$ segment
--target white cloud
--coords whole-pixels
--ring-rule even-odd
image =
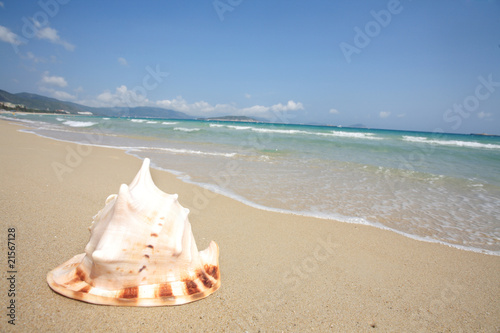
[[[76,98],[76,96],[63,91],[58,91],[54,90],[52,94],[55,98],[63,100],[75,100]]]
[[[285,105],[280,103],[270,106],[256,105],[248,107],[241,109],[237,109],[231,114],[238,115],[251,116],[255,116],[263,118],[267,118],[270,122],[289,122],[290,118],[296,117],[288,111],[294,111],[303,110],[304,108],[302,103],[291,100]]]
[[[385,118],[389,117],[389,116],[391,113],[392,112],[382,111],[379,113],[379,117],[381,118]]]
[[[333,109],[333,108],[329,110],[329,113],[332,114],[339,114],[340,113],[337,109]]]
[[[61,87],[66,87],[67,85],[67,83],[64,77],[58,76],[50,76],[48,71],[47,71],[43,73],[42,80],[39,82],[42,84],[46,84]]]
[[[0,7],[4,8],[2,7],[4,7],[4,3],[2,2],[0,2]]]
[[[43,92],[48,93],[53,97],[57,99],[64,100],[75,100],[77,96],[73,95],[72,95],[64,91],[54,89],[49,87],[45,87],[41,86],[39,89]]]
[[[244,94],[245,98],[250,99],[251,98],[251,94],[247,93]]]
[[[261,115],[267,113],[270,109],[270,107],[263,106],[259,105],[255,105],[253,106],[241,109],[241,113],[243,114],[254,115]]]
[[[133,90],[135,89],[130,90],[124,85],[116,87],[115,92],[106,91],[97,96],[97,100],[91,106],[127,107],[144,106],[150,106],[151,104],[147,97],[143,95],[138,91]]]
[[[0,40],[14,45],[19,45],[22,43],[19,38],[19,36],[11,31],[7,28],[3,26],[0,26]]]
[[[124,66],[128,66],[128,63],[126,59],[122,57],[119,57],[117,60],[120,65]]]
[[[159,107],[184,112],[188,110],[188,106],[186,101],[180,96],[177,97],[171,100],[166,99],[157,101],[156,104]]]
[[[37,57],[31,52],[27,52],[26,57],[26,58],[31,60],[36,63],[42,62],[42,63],[46,62],[46,60],[42,58]]]
[[[292,100],[291,100],[285,105],[281,104],[281,103],[271,106],[271,110],[274,111],[290,111],[303,110],[304,108],[302,104],[302,103],[299,102],[297,103]]]
[[[484,118],[488,118],[492,117],[492,113],[486,113],[482,111],[477,114],[478,118],[482,119]]]
[[[212,105],[204,101],[195,102],[190,104],[180,96],[170,100],[160,100],[155,103],[156,106],[187,113],[191,115],[203,117],[207,116],[226,115],[239,115],[256,116],[270,118],[280,118],[276,113],[288,111],[303,110],[303,105],[299,102],[297,103],[291,100],[285,105],[281,104],[281,103],[270,106],[255,105],[250,107],[240,108],[230,104],[220,104]]]
[[[45,27],[45,28],[37,30],[36,35],[39,39],[46,39],[52,42],[56,42],[61,39],[60,38],[58,34],[57,30],[54,29],[49,27]]]
[[[398,114],[397,117],[400,118],[404,117],[407,115],[404,113],[400,114]]]
[[[285,121],[291,117],[288,111],[304,110],[304,107],[302,103],[291,100],[284,104],[280,103],[270,106],[256,105],[244,108],[239,108],[232,104],[217,104],[213,105],[203,100],[191,103],[185,100],[182,96],[178,96],[172,99],[166,99],[155,101],[148,100],[147,96],[141,95],[141,90],[128,89],[124,84],[116,88],[115,91],[105,91],[92,100],[82,100],[77,102],[85,105],[99,107],[129,107],[144,106],[159,107],[176,111],[183,112],[189,115],[199,117],[205,117],[225,115],[235,115],[256,116],[278,121]]]
[[[75,46],[66,41],[62,40],[59,35],[56,29],[49,27],[43,27],[45,28],[38,29],[36,33],[37,38],[41,39],[45,39],[55,44],[57,44],[61,45],[67,49],[69,51],[73,51],[75,48]],[[36,27],[40,27],[40,23],[36,22],[35,23]]]
[[[155,104],[155,106],[182,112],[195,116],[199,116],[203,117],[213,115],[218,115],[226,113],[235,114],[238,110],[234,106],[227,104],[217,104],[214,106],[209,103],[205,101],[200,101],[193,103],[189,104],[182,96],[177,96],[176,98],[169,100],[168,99],[157,101]]]

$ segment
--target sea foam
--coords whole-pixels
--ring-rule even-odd
[[[85,122],[68,120],[68,121],[63,122],[62,124],[72,127],[89,127],[97,124],[97,122]]]
[[[448,140],[439,140],[429,139],[425,137],[403,136],[403,141],[422,143],[432,144],[439,145],[453,146],[471,148],[499,149],[500,149],[500,145],[494,144],[481,143],[472,141]]]
[[[176,127],[173,129],[177,131],[190,132],[198,131],[201,129],[197,128],[188,128],[180,127]]]
[[[302,130],[292,129],[267,128],[247,126],[228,125],[216,124],[210,124],[209,127],[219,128],[223,127],[240,131],[247,130],[259,133],[273,134],[298,135],[309,135],[313,136],[334,137],[352,138],[359,139],[364,139],[378,140],[383,139],[372,133],[354,132],[335,131],[327,132],[315,132]]]

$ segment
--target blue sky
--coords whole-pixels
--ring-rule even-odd
[[[346,126],[359,123],[376,128],[455,132],[459,133],[482,132],[500,135],[500,0],[441,0],[337,1],[315,0],[310,1],[216,0],[182,1],[92,1],[58,0],[23,1],[3,0],[0,4],[0,88],[12,92],[31,92],[92,106],[159,106],[198,116],[212,116],[229,114],[255,116],[296,123],[323,123]]]

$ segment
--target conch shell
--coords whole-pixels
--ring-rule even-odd
[[[164,193],[153,183],[149,169],[150,160],[146,158],[139,172],[129,186],[122,184],[118,193],[108,197],[104,208],[96,215],[90,228],[91,236],[84,253],[77,255],[48,273],[47,282],[53,290],[65,296],[90,303],[110,305],[131,306],[155,306],[184,304],[206,297],[220,288],[220,277],[218,261],[218,245],[212,241],[206,250],[198,252],[188,218],[189,210],[181,206],[177,200],[178,196]]]

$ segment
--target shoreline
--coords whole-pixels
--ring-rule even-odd
[[[290,214],[294,215],[331,221],[336,222],[369,226],[379,229],[389,231],[417,241],[444,245],[456,249],[494,256],[500,256],[500,251],[489,250],[487,249],[450,243],[425,236],[412,234],[393,228],[389,227],[377,222],[372,222],[368,221],[363,218],[346,216],[332,216],[325,213],[316,213],[296,211],[270,207],[254,202],[239,195],[230,192],[216,185],[196,182],[189,180],[190,176],[185,177],[179,176],[183,171],[165,169],[156,165],[152,162],[151,167],[161,171],[167,172],[173,175],[184,183],[194,185],[227,197],[253,208],[276,213]],[[53,138],[33,132],[29,127],[20,131],[41,137],[50,140],[54,140],[66,143],[108,149],[116,149],[122,151],[128,155],[138,159],[143,160],[136,153],[125,147],[110,146],[97,144],[89,142],[85,143]],[[22,122],[18,123],[23,126]]]
[[[301,217],[330,221],[334,223],[342,223],[366,226],[394,233],[407,238],[421,242],[443,245],[458,250],[494,256],[500,256],[500,251],[494,251],[473,247],[469,247],[448,243],[434,239],[407,233],[399,230],[388,227],[379,223],[369,222],[362,218],[354,217],[331,217],[326,214],[317,213],[299,212],[284,209],[268,207],[251,201],[238,195],[227,192],[215,185],[200,183],[184,179],[175,174],[181,172],[174,170],[168,170],[157,166],[152,163],[150,167],[161,171],[170,173],[185,183],[205,189],[239,202],[249,207],[264,211],[281,214],[293,215]],[[125,153],[138,159],[142,159],[126,150]]]
[[[261,210],[180,180],[175,175],[156,169],[151,170],[156,186],[168,193],[178,193],[181,204],[191,210],[189,217],[199,250],[204,249],[212,239],[219,245],[222,285],[218,291],[205,299],[182,306],[154,308],[122,308],[93,305],[73,300],[52,292],[45,281],[47,272],[78,253],[82,253],[89,236],[87,229],[94,215],[103,207],[106,196],[117,192],[120,184],[130,182],[140,166],[140,160],[120,150],[58,141],[19,131],[22,127],[0,120],[0,137],[2,190],[0,194],[5,210],[2,227],[14,226],[18,231],[19,285],[17,326],[26,329],[42,328],[49,331],[88,329],[103,331],[124,327],[137,331],[159,330],[168,322],[172,331],[300,331],[316,329],[322,331],[370,331],[377,327],[383,331],[475,331],[496,332],[500,327],[500,260],[497,256],[460,250],[439,244],[419,241],[374,227]],[[59,181],[53,166],[58,163],[70,168]],[[7,296],[6,284],[2,284],[0,293]],[[0,327],[8,327],[4,317]]]

